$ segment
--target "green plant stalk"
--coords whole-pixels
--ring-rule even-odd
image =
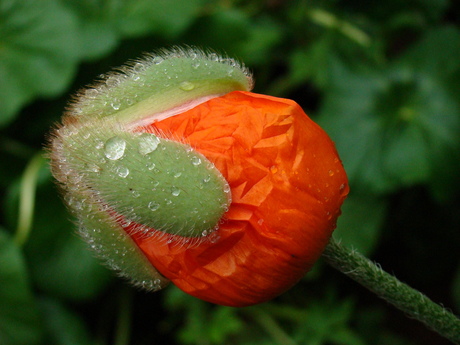
[[[333,14],[324,10],[316,8],[318,9],[310,9],[307,13],[311,21],[319,25],[329,28],[338,30],[342,34],[357,43],[361,45],[366,47],[370,46],[371,42],[371,38],[363,31],[357,27],[346,21],[339,18]]]
[[[119,302],[119,309],[118,318],[114,343],[116,345],[128,345],[130,342],[131,329],[132,315],[131,316],[132,308],[132,298],[133,300],[132,290],[125,287],[123,287],[120,293]]]
[[[422,322],[429,328],[456,344],[460,344],[460,319],[446,309],[430,300],[430,299],[418,291],[401,282],[397,278],[382,270],[380,266],[365,257],[356,251],[343,246],[335,240],[331,239],[323,254],[326,261],[332,266],[370,290],[386,301],[392,304],[397,308],[404,312],[410,317],[418,320]]]
[[[42,152],[39,152],[30,160],[24,172],[21,180],[19,208],[18,223],[14,240],[20,247],[24,244],[29,236],[32,226],[35,203],[35,199],[36,187],[39,174],[41,168],[45,163]]]
[[[270,314],[263,311],[259,310],[250,309],[253,317],[256,322],[274,339],[277,344],[291,345],[295,345],[297,344],[278,324],[270,315]]]

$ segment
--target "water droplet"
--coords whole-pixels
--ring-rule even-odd
[[[161,57],[157,56],[153,58],[152,61],[153,64],[159,64],[163,62],[165,60]]]
[[[97,149],[102,149],[104,147],[104,143],[103,141],[99,139],[95,139],[96,144],[95,147]]]
[[[106,85],[109,87],[113,87],[117,86],[120,82],[119,79],[113,76],[111,76],[106,79]]]
[[[86,97],[87,97],[91,99],[93,99],[97,97],[98,93],[99,93],[97,89],[91,88],[92,89],[87,89],[85,93]]]
[[[176,187],[172,187],[171,190],[171,194],[174,196],[179,196],[181,192],[181,190]]]
[[[115,110],[119,110],[121,106],[121,103],[117,100],[115,100],[110,104],[113,109]]]
[[[198,69],[198,68],[200,65],[200,61],[193,61],[191,65],[192,65],[192,68],[197,69]]]
[[[231,187],[227,184],[225,184],[223,188],[223,190],[225,193],[229,193],[231,191]]]
[[[196,166],[200,165],[202,162],[200,158],[196,156],[193,156],[191,159],[192,164]]]
[[[144,134],[146,135],[142,135],[139,141],[139,145],[138,150],[140,154],[145,155],[150,153],[156,150],[160,142],[160,140],[157,136],[150,134]],[[153,168],[149,170],[151,170],[155,167],[153,165]]]
[[[151,211],[155,211],[159,209],[160,206],[161,205],[153,201],[152,201],[148,203],[148,207]]]
[[[182,90],[186,91],[190,91],[194,89],[195,87],[196,86],[192,83],[188,81],[184,81],[180,83],[179,88]]]
[[[180,172],[178,172],[173,175],[175,179],[176,178],[177,178],[181,176],[183,174]]]
[[[329,176],[333,177],[332,176],[334,175],[334,171],[330,170],[328,172]]]
[[[202,231],[202,236],[204,237],[208,235],[208,231],[207,230],[203,230],[205,231]]]
[[[132,195],[135,199],[136,198],[140,197],[140,193],[139,192],[135,190],[131,190]]]
[[[124,166],[119,166],[116,168],[116,172],[118,176],[122,178],[126,178],[129,174],[130,172],[128,168]]]
[[[142,63],[138,62],[136,63],[135,63],[133,67],[133,71],[136,73],[142,72],[144,69],[144,67]]]
[[[106,141],[105,146],[105,152],[104,152],[106,157],[111,160],[117,160],[123,157],[126,147],[126,141],[118,136],[114,136]]]
[[[208,183],[211,179],[211,175],[206,176],[203,180],[203,182]]]
[[[208,236],[209,241],[212,243],[217,243],[220,238],[220,236],[217,232],[217,231],[213,232]]]
[[[146,165],[148,169],[148,170],[152,171],[151,170],[155,169],[156,165],[156,164],[152,162],[153,163],[150,163]]]

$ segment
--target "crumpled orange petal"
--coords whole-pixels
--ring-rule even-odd
[[[187,143],[207,157],[219,169],[230,185],[232,194],[232,202],[217,231],[211,234],[212,238],[190,246],[184,245],[182,241],[174,241],[174,235],[169,235],[173,241],[159,241],[154,237],[132,235],[139,247],[158,271],[184,291],[203,300],[229,306],[247,306],[272,299],[293,286],[312,266],[321,254],[335,228],[341,205],[348,192],[347,178],[333,143],[324,131],[308,117],[296,103],[289,100],[246,92],[237,91],[210,100],[188,111],[154,123],[147,129]]]

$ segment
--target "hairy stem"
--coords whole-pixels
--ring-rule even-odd
[[[460,344],[460,319],[446,309],[430,300],[430,299],[418,291],[403,283],[393,276],[382,270],[380,266],[371,261],[357,252],[341,245],[332,238],[323,255],[326,261],[332,266],[375,293],[380,297],[404,312],[410,317],[418,320],[424,323],[425,325],[456,344]]]

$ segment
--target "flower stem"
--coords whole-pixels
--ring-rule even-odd
[[[410,317],[418,320],[424,323],[425,325],[456,344],[460,344],[460,319],[446,309],[430,300],[430,299],[418,291],[401,282],[397,278],[382,270],[379,265],[371,261],[354,250],[344,247],[332,238],[323,255],[326,261],[332,266],[375,293],[380,297],[404,312]]]

